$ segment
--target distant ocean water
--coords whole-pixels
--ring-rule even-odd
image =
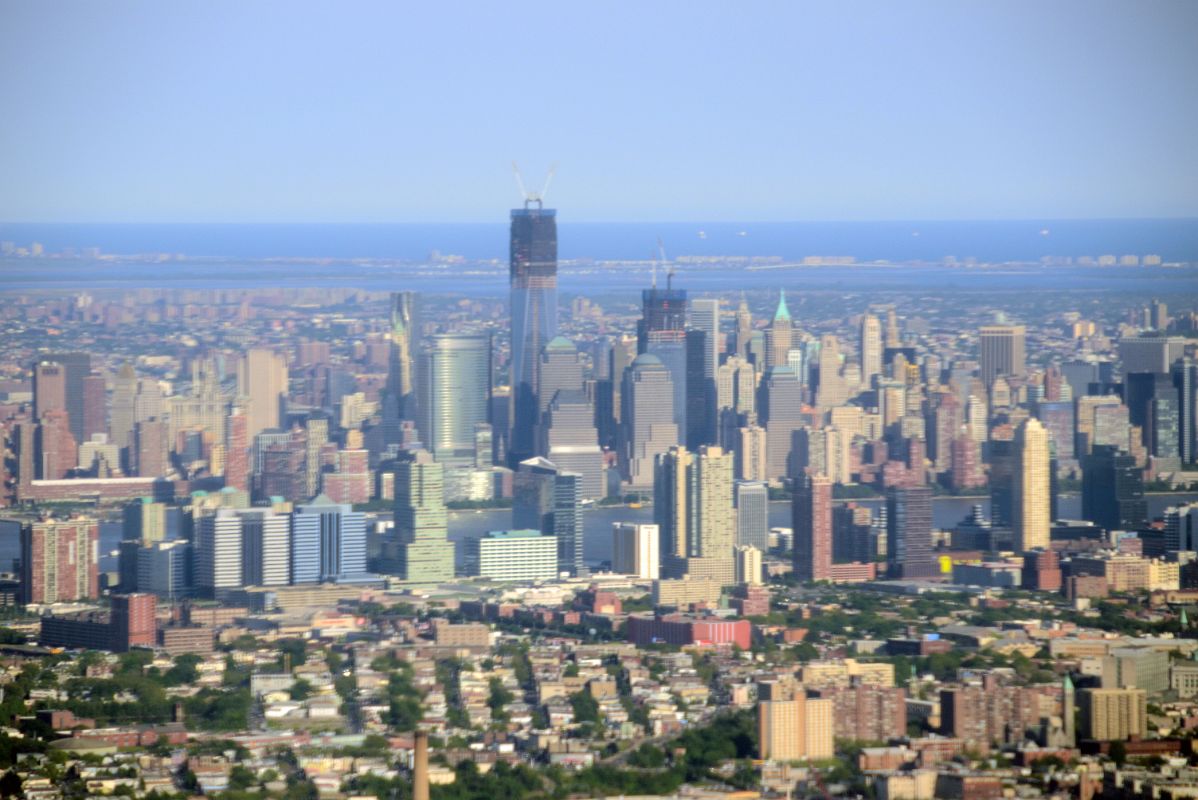
[[[989,261],[1034,261],[1047,256],[1158,255],[1167,262],[1198,262],[1198,219],[969,221],[690,223],[575,223],[559,216],[559,254],[562,259],[638,260],[653,257],[660,237],[670,258],[685,256],[778,256],[791,261],[813,255],[850,255],[858,260],[939,261],[948,256]],[[24,246],[37,240],[50,252],[97,247],[107,254],[164,253],[246,259],[278,257],[350,259],[355,258],[423,261],[435,251],[476,260],[507,259],[507,225],[498,223],[472,224],[34,224],[0,223],[0,239]]]

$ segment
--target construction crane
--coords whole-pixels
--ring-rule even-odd
[[[549,167],[544,184],[539,192],[529,192],[526,187],[520,169],[514,160],[512,166],[516,181],[520,192],[526,207],[535,202],[538,208],[542,208],[544,200],[551,182],[555,174],[557,167],[556,162]]]

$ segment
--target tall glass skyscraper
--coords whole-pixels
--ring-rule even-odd
[[[450,581],[454,578],[454,545],[447,537],[447,515],[443,492],[444,466],[436,463],[427,451],[418,450],[409,452],[396,464],[394,488],[395,497],[394,516],[396,543],[396,564],[399,575],[404,582],[432,584]]]
[[[427,339],[420,358],[417,383],[419,393],[418,410],[418,426],[423,444],[434,456],[438,462],[451,463],[458,460],[472,465],[475,454],[475,433],[477,424],[488,422],[491,396],[491,339],[489,334],[440,334]]]
[[[539,382],[540,355],[545,345],[557,335],[557,235],[555,210],[542,208],[539,201],[528,201],[523,209],[512,209],[510,237],[511,382],[513,403],[511,440],[508,449],[511,463],[516,464],[533,454],[535,447],[535,429],[538,412],[536,393]]]
[[[311,546],[316,543],[318,556],[318,580],[333,582],[350,581],[366,577],[366,530],[364,513],[352,511],[352,506],[334,503],[326,495],[320,495],[310,503],[299,506],[293,515],[293,576],[297,565],[296,544],[297,532],[301,530],[307,534],[304,544],[307,551],[297,556],[309,565],[310,576]]]
[[[419,333],[416,315],[417,294],[409,291],[391,293],[391,345],[387,389],[387,421],[403,419],[415,419],[414,386],[414,354]]]

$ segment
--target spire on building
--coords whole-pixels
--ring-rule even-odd
[[[775,321],[785,321],[789,322],[791,320],[791,316],[787,306],[784,289],[780,293],[779,303],[774,318]]]

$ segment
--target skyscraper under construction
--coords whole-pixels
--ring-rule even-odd
[[[555,210],[543,208],[540,199],[527,199],[523,209],[512,209],[510,236],[510,274],[511,348],[510,379],[513,400],[511,436],[508,451],[511,463],[516,464],[532,455],[535,449],[535,429],[538,419],[538,404],[536,393],[539,382],[540,355],[545,345],[557,335],[557,235]]]

